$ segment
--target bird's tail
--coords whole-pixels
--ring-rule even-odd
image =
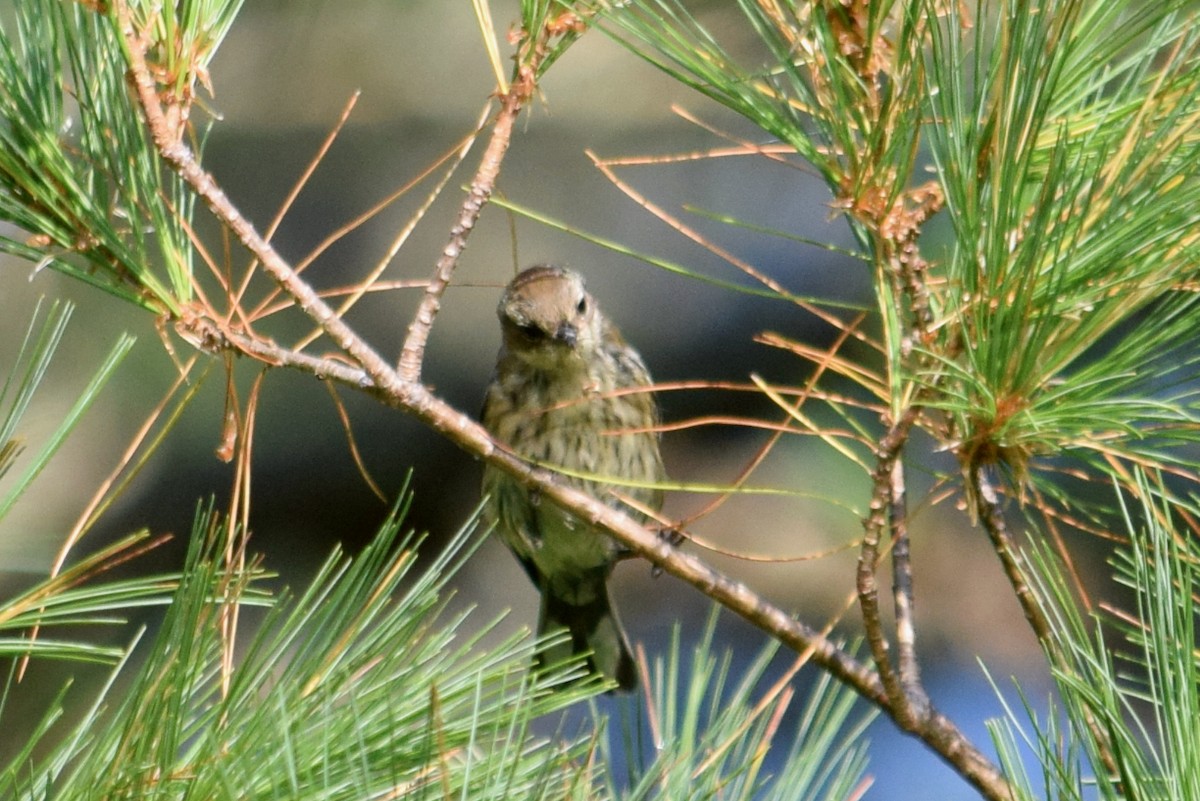
[[[540,635],[564,629],[570,633],[569,641],[543,652],[538,660],[541,665],[555,664],[566,660],[569,656],[587,653],[589,669],[616,680],[620,691],[630,691],[638,685],[637,669],[624,632],[610,601],[606,586],[601,582],[591,602],[581,605],[570,603],[548,591],[543,591],[539,628]]]

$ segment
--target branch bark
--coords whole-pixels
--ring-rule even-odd
[[[903,730],[917,732],[929,713],[928,701],[917,677],[914,644],[915,635],[911,620],[911,585],[907,559],[907,529],[903,514],[903,485],[896,477],[902,475],[901,454],[919,412],[916,406],[909,406],[896,420],[882,439],[876,452],[876,465],[872,474],[873,492],[864,526],[864,535],[856,573],[856,585],[868,644],[894,717]],[[881,615],[876,571],[878,567],[882,537],[885,531],[891,532],[901,552],[893,554],[897,625],[900,650],[900,672],[892,668],[890,648]]]
[[[997,493],[986,473],[986,468],[976,460],[968,467],[968,479],[972,488],[980,521],[992,542],[995,551],[1025,616],[1034,634],[1044,647],[1051,647],[1051,628],[1034,592],[1026,580],[1017,547],[1010,533],[1002,511]]]
[[[483,208],[490,199],[501,164],[509,146],[515,121],[533,91],[532,78],[514,82],[503,97],[500,111],[493,125],[490,140],[462,207],[416,312],[409,326],[398,364],[398,374],[405,381],[416,382],[420,380],[425,349],[434,320],[440,308],[440,301]]]

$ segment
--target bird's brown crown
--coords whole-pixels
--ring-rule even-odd
[[[596,313],[581,276],[573,271],[549,265],[539,265],[525,270],[515,277],[503,293],[498,309],[507,347],[515,351],[546,348],[589,349],[594,345],[599,332]]]

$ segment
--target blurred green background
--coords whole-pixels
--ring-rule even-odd
[[[203,161],[242,211],[261,228],[267,225],[355,90],[363,92],[345,129],[272,240],[284,255],[298,261],[333,231],[412,178],[472,129],[494,84],[468,0],[249,0],[214,64],[211,109],[218,116]],[[786,302],[739,295],[661,270],[492,206],[471,239],[434,330],[424,378],[452,403],[473,413],[478,407],[499,343],[493,305],[514,268],[548,260],[576,268],[660,381],[695,379],[745,381],[752,372],[780,384],[800,384],[813,366],[751,340],[767,329],[822,347],[837,333]],[[765,141],[762,134],[678,85],[599,33],[591,33],[552,68],[534,105],[523,115],[498,183],[503,196],[574,226],[716,277],[751,285],[736,269],[673,231],[625,196],[592,166],[584,150],[608,157],[698,152],[728,144],[671,112],[673,102],[746,140]],[[38,296],[75,298],[80,307],[32,416],[31,439],[52,429],[97,360],[123,330],[137,334],[139,344],[88,418],[0,532],[0,585],[6,592],[44,574],[65,533],[176,374],[149,315],[29,264],[5,258],[0,296],[0,366],[10,364]],[[353,548],[369,539],[387,511],[356,470],[328,390],[309,376],[275,371],[264,382],[254,450],[252,545],[288,583],[300,583],[338,540]],[[621,175],[650,198],[797,293],[872,304],[868,266],[827,250],[731,227],[681,210],[687,204],[847,248],[854,246],[818,177],[759,157],[725,157],[622,169]],[[980,742],[983,718],[1000,711],[975,660],[979,657],[997,677],[1035,672],[1039,654],[984,538],[950,502],[918,510],[914,543],[919,641],[935,701]],[[783,441],[752,483],[799,489],[817,498],[737,498],[695,525],[694,532],[723,548],[783,558],[829,551],[858,537],[862,526],[848,507],[864,507],[869,483],[860,471],[815,439],[791,436]],[[218,363],[184,421],[82,548],[86,551],[137,528],[186,534],[199,499],[228,500],[234,470],[216,458],[226,389]],[[430,549],[462,525],[478,502],[479,464],[400,414],[341,389],[365,464],[382,488],[394,495],[414,468],[412,526],[431,532]],[[817,559],[763,564],[706,553],[713,563],[819,627],[852,599],[855,549]],[[633,561],[619,567],[613,591],[631,636],[654,655],[675,620],[698,632],[709,605],[698,593]],[[872,773],[888,778],[868,798],[973,798],[935,758],[882,722],[875,726]],[[729,483],[766,437],[765,432],[706,425],[666,435],[667,468],[677,480]],[[534,624],[537,595],[502,544],[487,543],[460,577],[457,604],[482,606],[485,618],[511,608],[504,630]],[[425,185],[328,249],[305,275],[321,288],[352,283],[373,267],[429,189]],[[433,268],[482,147],[481,142],[384,275],[384,279],[425,278]],[[348,318],[386,357],[397,356],[416,291],[378,293],[360,302]],[[709,414],[780,418],[769,402],[755,394],[690,391],[663,394],[667,422]],[[736,38],[741,23],[727,3],[707,4],[704,23]],[[756,650],[761,636],[744,624],[727,619],[722,632],[742,653]],[[285,342],[306,331],[293,319],[264,323],[263,330]],[[669,500],[667,514],[690,515],[708,498],[686,495]],[[501,29],[516,17],[516,2],[494,2],[493,16]],[[177,563],[184,546],[176,542],[153,557],[161,564]],[[204,211],[197,213],[214,254],[223,250]],[[243,396],[257,370],[239,363],[235,374]],[[52,669],[42,676],[51,692],[61,677]],[[234,251],[235,271],[247,261]]]

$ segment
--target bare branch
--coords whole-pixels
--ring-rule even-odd
[[[388,363],[351,330],[306,282],[301,280],[287,262],[256,230],[232,203],[210,175],[200,167],[190,149],[175,136],[171,124],[160,103],[156,84],[145,58],[145,43],[133,26],[126,0],[116,0],[114,6],[129,55],[131,78],[153,140],[160,155],[187,182],[213,213],[262,264],[275,281],[295,298],[302,310],[318,323],[335,344],[361,365],[377,386],[398,387],[399,379]]]
[[[1035,593],[1026,580],[1019,553],[1007,526],[996,490],[988,478],[985,466],[977,461],[968,466],[968,479],[975,502],[979,518],[991,541],[1019,603],[1032,630],[1052,662],[1061,670],[1071,671],[1070,665],[1053,637],[1053,631]],[[1110,734],[1089,709],[1084,709],[1084,720],[1097,746],[1101,761],[1112,776],[1120,776],[1120,769],[1113,751]]]
[[[914,600],[909,545],[907,492],[903,459],[896,459],[892,465],[891,494],[889,516],[892,539],[893,595],[899,677],[906,701],[918,714],[922,714],[930,703],[921,681],[916,648],[916,634],[913,614]]]
[[[1035,635],[1043,645],[1050,645],[1051,629],[1034,593],[1025,578],[1019,554],[1001,510],[997,493],[987,476],[985,467],[976,460],[968,468],[968,477],[975,500],[980,521],[988,534],[1018,601]]]
[[[536,45],[530,49],[531,61],[523,66],[518,77],[501,96],[501,107],[493,126],[490,140],[449,237],[408,329],[398,364],[398,373],[403,380],[417,383],[420,379],[425,348],[443,294],[484,206],[491,197],[501,164],[510,144],[515,121],[536,88],[535,78],[544,47]],[[540,31],[525,33],[543,44],[552,33],[548,27]]]
[[[459,259],[467,244],[467,240],[492,193],[501,163],[510,143],[514,123],[528,96],[526,92],[532,89],[521,83],[515,83],[503,99],[503,104],[492,129],[491,138],[450,235],[407,331],[398,366],[399,375],[406,381],[416,382],[420,380],[425,349],[435,317],[440,308],[441,297],[449,283]]]
[[[916,407],[909,407],[892,426],[880,442],[876,452],[876,464],[872,474],[873,491],[868,516],[864,522],[864,535],[856,573],[857,590],[868,644],[890,707],[898,716],[897,720],[905,730],[914,731],[919,717],[911,714],[904,689],[892,665],[889,653],[890,648],[881,617],[876,576],[883,533],[890,528],[893,493],[892,484],[894,471],[917,414]]]

